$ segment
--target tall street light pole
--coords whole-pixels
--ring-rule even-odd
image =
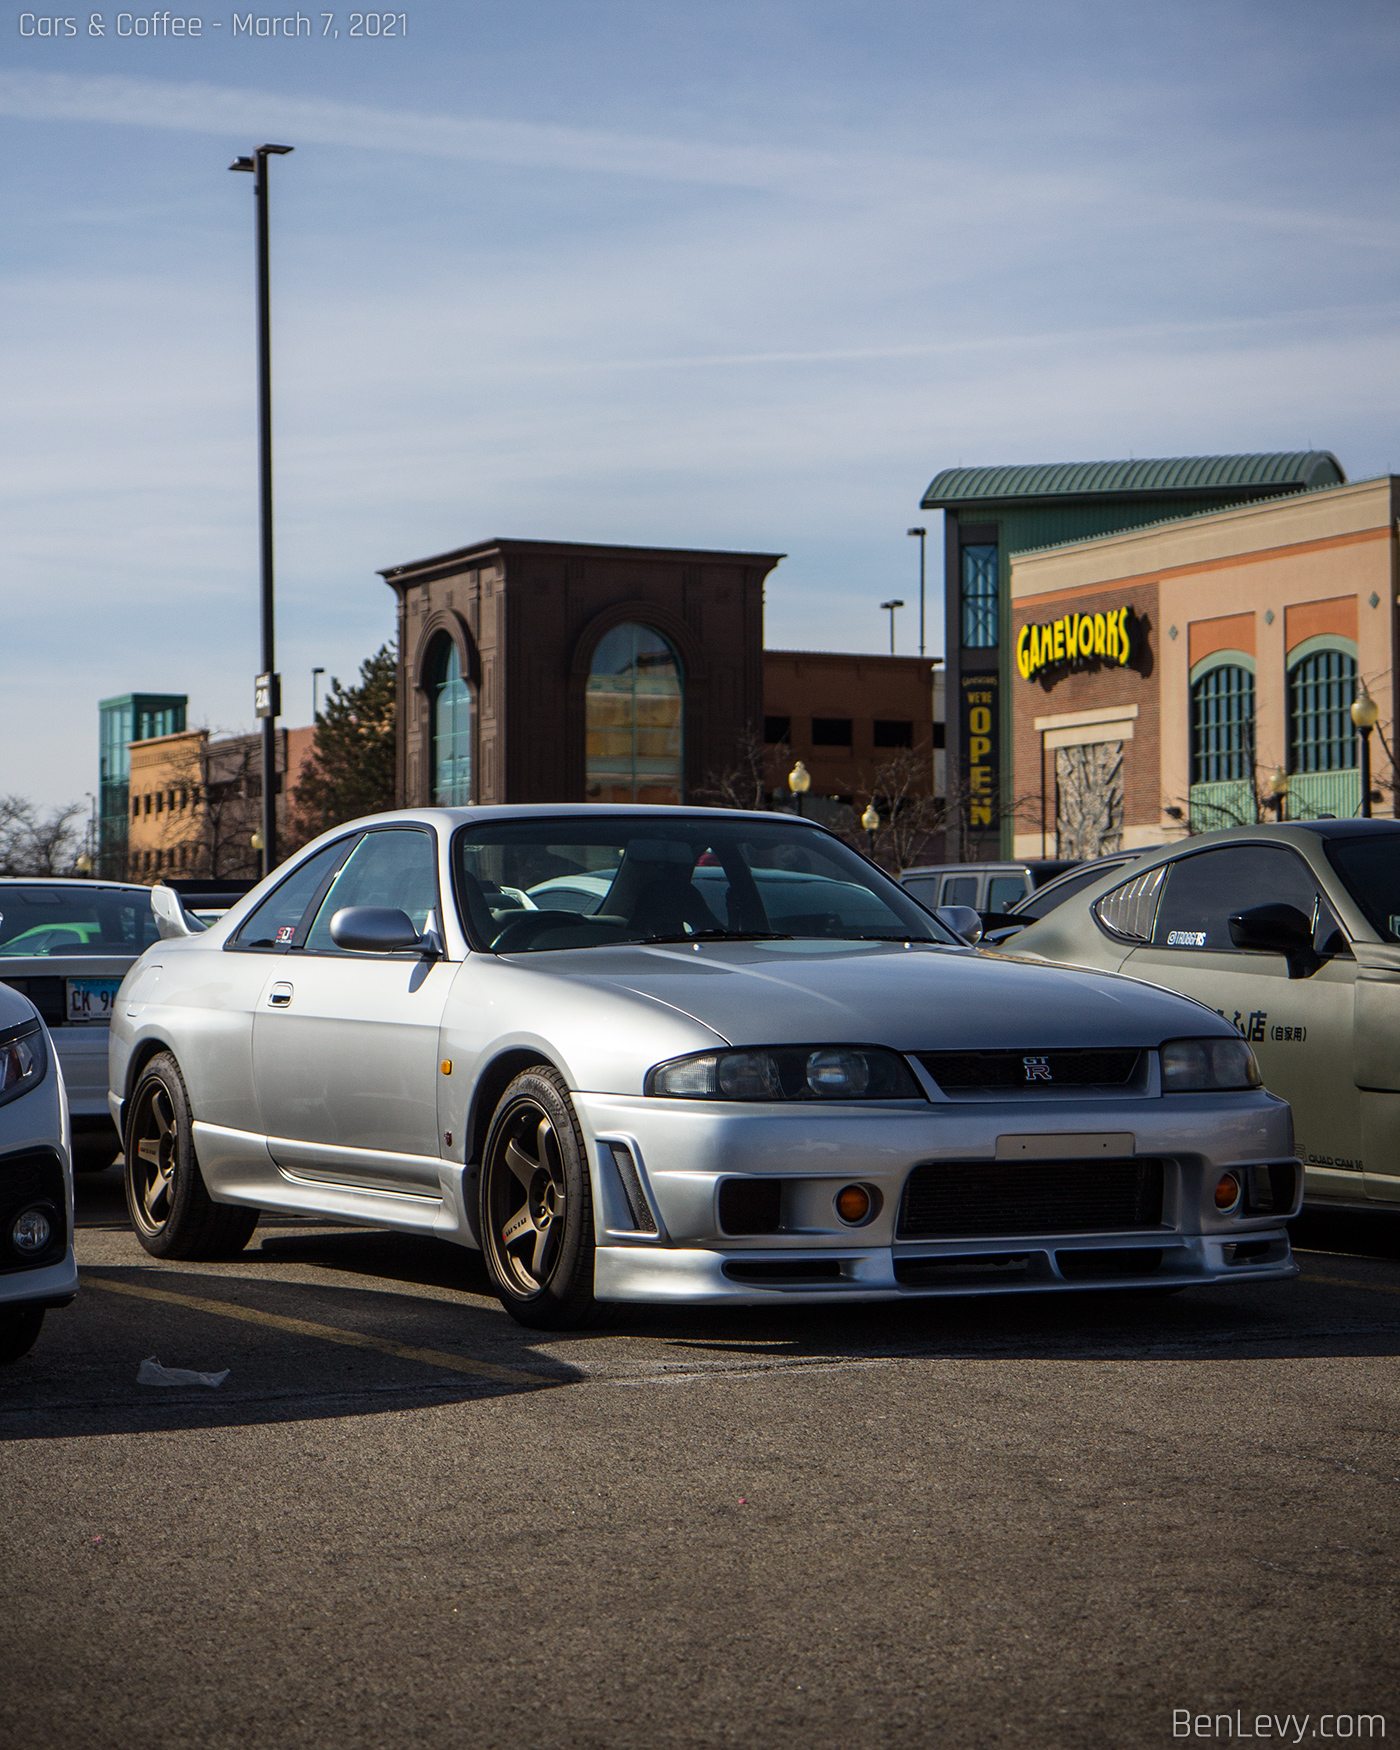
[[[233,171],[251,172],[254,176],[257,252],[257,300],[261,613],[261,671],[255,682],[255,710],[262,723],[262,804],[261,845],[262,875],[267,876],[277,865],[276,776],[276,720],[280,713],[280,683],[275,671],[270,307],[267,161],[270,155],[287,155],[294,147],[264,143],[256,147],[252,157],[240,156],[228,167]]]
[[[890,615],[890,653],[892,657],[895,653],[895,611],[905,605],[904,600],[891,600],[880,603],[881,611],[888,611]]]
[[[919,616],[919,657],[925,657],[925,584],[926,562],[926,528],[911,528],[906,531],[909,537],[918,537],[920,541],[920,573]]]

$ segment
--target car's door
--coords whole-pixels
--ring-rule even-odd
[[[1297,1150],[1306,1163],[1314,1195],[1364,1199],[1360,1105],[1352,1071],[1356,962],[1307,862],[1286,846],[1263,844],[1232,844],[1183,856],[1169,866],[1151,944],[1133,950],[1121,970],[1196,998],[1235,1024],[1254,1047],[1267,1087],[1293,1104]],[[1325,951],[1315,969],[1293,977],[1284,954],[1238,950],[1230,940],[1229,916],[1266,904],[1290,904],[1313,920],[1315,943]]]
[[[349,906],[392,907],[406,912],[421,932],[440,919],[435,838],[429,828],[387,827],[365,832],[321,899],[299,945],[271,965],[253,1028],[254,1071],[269,1151],[287,1172],[363,1187],[436,1193],[440,1188],[437,1095],[439,1027],[455,966],[413,951],[380,955],[342,950],[330,940],[330,923],[336,911]]]

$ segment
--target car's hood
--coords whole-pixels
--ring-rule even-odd
[[[547,956],[568,965],[570,975],[614,989],[627,989],[670,1005],[736,1044],[843,1042],[885,1044],[899,1050],[1152,1046],[1172,1037],[1235,1032],[1232,1027],[1191,1000],[1133,979],[1041,963],[996,960],[966,951],[873,944],[786,943],[780,944],[705,944],[698,948],[619,947]]]

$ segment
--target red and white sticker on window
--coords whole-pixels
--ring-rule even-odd
[[[295,934],[295,925],[286,925],[278,928],[276,932],[276,939],[279,943],[290,942]]]

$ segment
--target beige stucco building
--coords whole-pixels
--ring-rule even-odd
[[[1399,478],[1387,477],[1315,490],[1015,555],[1011,566],[1013,730],[1016,855],[1087,855],[1168,841],[1185,832],[1273,817],[1275,792],[1287,778],[1283,817],[1349,816],[1360,811],[1359,744],[1349,708],[1362,681],[1382,708],[1371,750],[1375,813],[1395,813],[1395,667]]]

